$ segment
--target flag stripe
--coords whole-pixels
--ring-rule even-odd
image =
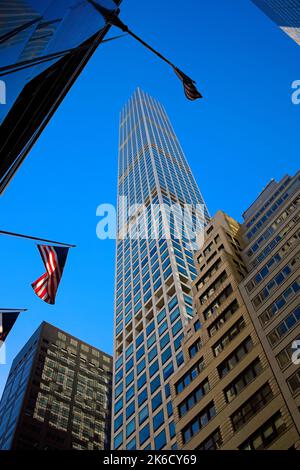
[[[38,279],[32,284],[32,288],[38,297],[47,303],[54,304],[58,288],[62,275],[66,258],[67,258],[69,248],[61,247],[57,247],[37,245],[47,272],[45,273]]]

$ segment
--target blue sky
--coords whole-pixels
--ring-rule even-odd
[[[291,104],[291,83],[300,78],[300,48],[248,0],[217,0],[153,1],[124,0],[121,15],[134,31],[159,49],[195,79],[206,99],[192,103],[185,99],[180,84],[171,69],[129,37],[103,45],[99,48],[52,120],[0,201],[0,217],[2,229],[22,232],[77,244],[70,254],[55,306],[48,306],[34,296],[30,284],[44,272],[36,246],[32,242],[0,237],[0,251],[2,274],[0,289],[1,307],[27,307],[29,311],[21,316],[7,341],[8,366],[0,365],[0,391],[4,385],[12,359],[41,322],[45,320],[110,353],[113,346],[113,301],[115,241],[101,241],[96,238],[96,207],[102,203],[115,203],[117,186],[117,159],[119,111],[138,85],[164,104],[211,213],[221,208],[240,221],[242,213],[272,178],[280,179],[286,173],[294,174],[299,168],[299,133],[300,107]]]

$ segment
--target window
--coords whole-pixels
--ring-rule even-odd
[[[116,449],[121,446],[121,445],[123,442],[123,436],[122,431],[115,437],[114,442],[114,449]]]
[[[286,426],[283,420],[280,412],[277,412],[272,418],[265,423],[251,436],[244,443],[239,446],[239,450],[259,450],[268,448],[276,438],[282,434],[286,430]]]
[[[141,406],[147,399],[147,389],[145,388],[138,396],[138,405]]]
[[[164,413],[162,409],[158,414],[154,416],[153,421],[153,426],[155,432],[164,422]]]
[[[230,370],[232,370],[235,366],[237,364],[244,358],[253,347],[253,343],[251,337],[249,336],[218,366],[218,373],[220,378],[222,378],[226,376]]]
[[[201,327],[201,324],[199,320],[197,320],[194,324],[194,329],[196,333]]]
[[[127,445],[126,450],[136,450],[136,440],[135,438],[131,440]]]
[[[157,360],[150,366],[149,371],[150,377],[154,376],[156,372],[157,372],[159,367],[158,362],[158,360]]]
[[[174,367],[172,362],[166,366],[163,370],[163,374],[164,380],[166,380],[171,376],[174,371]]]
[[[139,422],[140,426],[143,422],[147,421],[146,420],[149,416],[148,405],[147,405],[140,411],[139,416]]]
[[[170,345],[162,354],[162,364],[165,364],[172,355],[172,351]]]
[[[211,303],[209,307],[208,307],[204,310],[203,315],[206,321],[211,315],[218,313],[218,310],[221,306],[232,293],[233,291],[231,284],[226,287],[216,299]]]
[[[159,388],[160,384],[160,379],[159,374],[157,377],[150,382],[150,386],[151,394],[153,393]]]
[[[174,326],[173,325],[172,332],[173,336],[177,336],[176,335],[182,328],[182,323],[180,319]]]
[[[190,358],[193,358],[201,348],[202,346],[202,344],[200,339],[198,339],[193,345],[189,347],[189,354]]]
[[[223,271],[219,277],[216,280],[199,298],[201,305],[204,305],[212,295],[216,294],[215,293],[225,281],[227,278],[228,277],[226,271]]]
[[[276,358],[279,365],[281,369],[282,369],[288,365],[289,363],[290,365],[292,355],[295,350],[293,347],[293,345],[294,341],[298,341],[300,344],[300,337],[298,337],[285,348],[277,354]]]
[[[288,384],[293,394],[297,393],[300,389],[300,370],[299,370],[291,376],[287,381]]]
[[[178,405],[178,410],[180,418],[184,416],[187,412],[207,394],[210,389],[209,383],[208,379],[205,379],[192,393],[188,395],[186,399]]]
[[[231,415],[231,419],[234,430],[237,431],[241,429],[250,419],[262,409],[263,409],[268,402],[273,398],[273,394],[269,384],[267,383],[259,390],[248,400],[234,413]]]
[[[153,397],[152,402],[152,411],[154,412],[162,403],[162,396],[160,391],[156,396]]]
[[[126,437],[128,438],[135,430],[135,419],[133,419],[127,424],[126,429]]]
[[[166,434],[164,430],[157,436],[156,436],[154,440],[155,444],[155,450],[159,450],[166,446]]]
[[[131,386],[126,392],[126,401],[129,401],[134,395],[134,386]]]
[[[139,435],[140,445],[141,445],[148,440],[147,439],[150,437],[150,432],[149,425],[147,425],[140,431]]]
[[[121,414],[115,419],[114,426],[114,432],[118,431],[123,424],[123,414]]]
[[[219,450],[221,447],[223,443],[222,437],[221,435],[220,428],[217,428],[213,433],[198,446],[196,450]]]
[[[123,398],[119,399],[115,404],[115,414],[116,414],[122,409],[123,405]]]
[[[126,419],[127,419],[134,414],[135,410],[135,405],[134,401],[130,403],[131,404],[127,406],[126,411]]]
[[[176,393],[177,394],[181,393],[204,369],[205,368],[204,359],[202,356],[196,363],[175,385]]]
[[[252,381],[262,372],[262,367],[259,359],[254,360],[244,371],[235,378],[236,379],[224,389],[224,393],[227,403],[229,403]]]
[[[213,352],[215,357],[217,357],[224,349],[241,331],[246,325],[243,317],[241,317],[227,332],[213,347]]]
[[[207,425],[207,423],[213,419],[216,414],[215,406],[213,400],[209,405],[202,410],[183,430],[182,433],[183,442],[184,444],[190,441],[194,435],[196,435],[203,427]]]
[[[209,326],[208,331],[209,336],[211,337],[219,331],[219,330],[232,316],[238,309],[239,307],[237,300],[235,299],[223,312],[221,315],[219,315],[217,319]]]

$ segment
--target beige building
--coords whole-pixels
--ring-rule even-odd
[[[299,185],[299,174],[292,178],[286,177],[278,184],[272,181],[244,215],[246,221],[242,226],[222,212],[218,212],[206,229],[206,238],[203,248],[196,255],[199,273],[194,283],[194,304],[197,314],[186,329],[183,347],[185,365],[173,376],[171,388],[178,446],[185,449],[287,449],[300,447],[299,420],[299,366],[291,362],[291,345],[295,339],[300,338],[299,320],[297,320],[297,268],[299,273],[297,250],[297,197]],[[262,328],[261,316],[290,286],[293,290],[283,311]],[[280,250],[284,257],[276,258],[276,264],[262,282],[249,288],[264,267]],[[256,297],[271,283],[274,276],[278,276],[282,269],[284,277],[280,286],[272,288],[260,304]],[[278,240],[277,249],[272,248],[264,259],[263,253],[267,245]],[[285,330],[280,325],[288,319],[292,314],[295,321],[289,320],[290,329]],[[278,328],[286,333],[279,339]],[[251,256],[249,250],[258,243],[254,248],[255,255]],[[259,261],[251,268],[249,263],[254,263],[254,258]],[[284,247],[290,242],[288,253]]]

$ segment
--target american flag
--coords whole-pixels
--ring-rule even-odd
[[[0,342],[3,343],[11,330],[13,327],[20,313],[20,311],[11,312],[4,312],[0,310]]]
[[[186,75],[180,70],[174,66],[174,70],[176,74],[182,82],[184,87],[184,91],[187,98],[192,101],[203,97],[199,91],[197,89],[195,85],[195,81]]]
[[[44,245],[37,245],[47,272],[42,275],[39,279],[32,284],[33,289],[37,296],[48,304],[55,304],[56,293],[60,282],[67,257],[69,249],[70,248]]]

